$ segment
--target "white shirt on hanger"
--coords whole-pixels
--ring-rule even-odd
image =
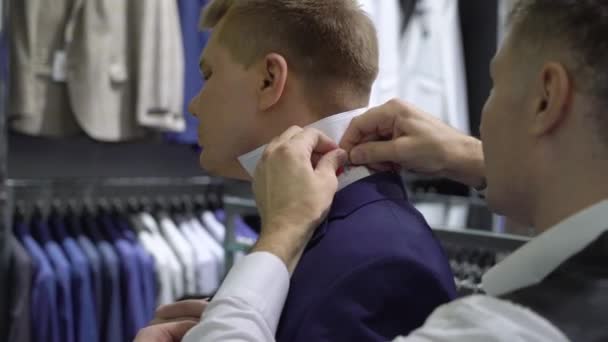
[[[177,227],[174,221],[167,216],[161,216],[159,222],[161,230],[169,245],[173,250],[184,268],[184,279],[185,285],[183,294],[192,294],[196,293],[195,259],[194,252],[191,247]]]
[[[195,233],[198,234],[200,241],[203,241],[213,255],[217,263],[218,277],[217,287],[219,287],[220,281],[224,274],[225,270],[225,251],[222,245],[217,242],[205,228],[201,222],[194,216],[190,221],[191,224]]]
[[[211,294],[219,287],[219,277],[218,264],[215,258],[205,240],[200,238],[195,229],[189,221],[184,221],[180,223],[180,228],[186,239],[190,244],[195,253],[196,261],[196,286],[198,294]]]
[[[223,244],[225,240],[226,228],[217,218],[211,211],[206,211],[200,216],[204,224],[205,228],[207,228],[209,232],[219,243]]]
[[[165,253],[162,247],[157,245],[156,239],[152,235],[152,234],[146,231],[140,231],[138,234],[138,239],[141,244],[154,258],[155,262],[155,266],[159,288],[157,298],[157,303],[160,305],[168,304],[172,303],[175,298],[173,297],[172,276],[173,276],[169,258]]]
[[[144,213],[139,214],[142,222],[149,230],[158,247],[166,257],[171,268],[172,274],[172,302],[182,296],[183,296],[185,287],[184,280],[184,270],[177,257],[162,235],[161,235],[158,223],[154,217],[148,213]]]

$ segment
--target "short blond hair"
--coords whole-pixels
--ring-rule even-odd
[[[227,48],[236,61],[248,67],[269,53],[277,53],[285,57],[291,70],[320,92],[327,91],[324,86],[331,87],[339,86],[340,92],[349,91],[355,96],[368,98],[378,73],[378,45],[375,27],[356,0],[214,0],[204,10],[201,17],[201,29],[210,29],[220,25],[219,42]]]

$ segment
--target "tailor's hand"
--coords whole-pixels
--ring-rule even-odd
[[[476,188],[482,187],[485,183],[484,159],[481,142],[477,139],[462,133],[444,123],[438,119],[399,100],[392,100],[383,105],[372,109],[352,121],[339,146],[348,151],[351,163],[358,165],[365,165],[381,170],[399,168],[421,174],[448,178]]]
[[[283,260],[290,271],[294,269],[304,248],[310,239],[315,229],[326,216],[333,200],[338,184],[336,173],[347,161],[347,152],[338,148],[338,144],[316,129],[304,129],[294,126],[270,143],[257,167],[253,184],[253,188],[262,221],[262,229],[260,237],[253,251],[266,251],[274,254]]]
[[[161,306],[157,310],[154,318],[148,327],[141,329],[135,339],[135,342],[179,342],[187,332],[199,322],[202,314],[209,303],[207,300],[187,300]]]

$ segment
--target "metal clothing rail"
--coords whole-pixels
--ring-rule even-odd
[[[221,179],[204,176],[191,178],[111,178],[89,179],[11,179],[7,181],[7,186],[12,202],[21,201],[47,201],[53,199],[69,199],[86,200],[104,197],[139,197],[154,196],[159,194],[188,195],[201,195],[208,189],[212,187],[223,187],[224,183]]]
[[[186,178],[165,178],[161,177],[143,178],[111,178],[89,179],[12,179],[7,181],[8,197],[12,200],[6,207],[9,214],[13,205],[21,202],[39,204],[49,207],[54,200],[79,201],[88,201],[100,199],[117,199],[146,198],[151,199],[190,196],[194,197],[205,196],[210,192],[217,190],[216,195],[222,194],[218,197],[226,214],[226,227],[227,231],[225,243],[227,270],[233,265],[235,253],[245,251],[250,247],[237,242],[235,231],[236,225],[236,220],[239,216],[257,214],[256,204],[248,190],[249,186],[243,183],[229,181],[219,178],[205,176]],[[10,218],[6,225],[10,227]]]

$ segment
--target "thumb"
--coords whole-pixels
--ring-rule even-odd
[[[190,329],[197,325],[197,322],[188,320],[188,321],[173,322],[157,325],[153,325],[140,330],[135,338],[134,342],[176,342],[181,340]]]
[[[401,163],[400,156],[405,154],[408,155],[406,150],[408,145],[403,141],[396,140],[384,141],[377,141],[364,143],[353,148],[350,153],[350,162],[356,165],[379,163],[388,162]]]
[[[316,168],[316,172],[325,175],[331,175],[335,176],[338,169],[346,164],[348,160],[348,155],[346,151],[341,149],[336,149],[330,152],[329,152],[322,157],[317,164]]]

